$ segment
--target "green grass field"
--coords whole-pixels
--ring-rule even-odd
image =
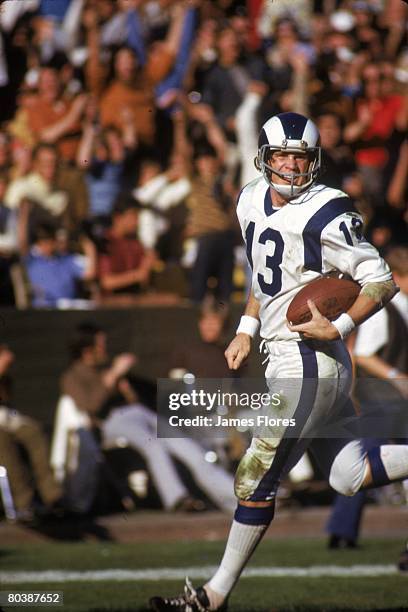
[[[390,575],[373,577],[304,577],[242,578],[230,601],[230,612],[320,611],[371,610],[408,610],[408,575]],[[199,568],[217,564],[223,549],[222,542],[181,542],[168,544],[150,543],[132,545],[104,543],[60,543],[2,547],[0,542],[0,578],[11,572],[32,571],[69,571],[112,570],[117,569],[138,570],[170,568]],[[36,609],[87,612],[95,611],[125,612],[146,610],[147,599],[155,594],[176,595],[182,586],[182,580],[134,580],[114,581],[108,578],[98,582],[67,581],[63,583],[47,582],[2,583],[1,590],[64,591],[64,608],[34,608]],[[379,539],[362,541],[362,550],[333,552],[326,550],[324,539],[300,539],[285,541],[265,540],[251,561],[250,567],[307,568],[313,566],[394,565],[403,544],[400,540]],[[27,608],[12,607],[6,610],[27,610]]]

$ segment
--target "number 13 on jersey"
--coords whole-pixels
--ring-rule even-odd
[[[272,297],[279,293],[282,287],[282,271],[281,267],[284,248],[284,242],[280,233],[276,230],[268,227],[260,234],[258,242],[263,245],[272,242],[275,246],[273,255],[266,255],[265,262],[265,267],[271,272],[270,277],[272,281],[268,282],[263,274],[259,273],[257,277],[260,288],[266,294]],[[253,268],[252,251],[254,236],[255,224],[252,220],[248,225],[245,233],[247,257],[251,267]]]

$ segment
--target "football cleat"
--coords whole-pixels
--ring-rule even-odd
[[[210,604],[206,593],[203,587],[194,588],[187,577],[184,589],[184,594],[177,597],[171,598],[154,597],[150,599],[149,603],[152,610],[156,612],[210,612]],[[222,607],[224,611],[226,608]]]

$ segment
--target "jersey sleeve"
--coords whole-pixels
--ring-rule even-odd
[[[251,210],[253,213],[256,206],[256,198],[262,197],[263,199],[264,194],[261,194],[259,190],[260,179],[258,177],[243,187],[238,195],[236,212],[244,242],[247,243],[247,233],[248,225],[250,225],[253,214],[251,216]],[[262,178],[261,185],[263,180]]]
[[[240,192],[237,199],[237,203],[236,212],[241,231],[244,242],[246,242],[245,231],[245,212],[246,208],[245,203],[246,197],[245,190],[245,186]]]
[[[388,265],[380,255],[376,248],[365,239],[362,233],[363,222],[361,216],[355,212],[349,212],[338,216],[326,226],[321,236],[322,256],[322,272],[337,270],[349,276],[363,286],[368,283],[375,282],[384,282],[392,279],[392,275]]]

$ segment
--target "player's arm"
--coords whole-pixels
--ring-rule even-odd
[[[386,305],[399,290],[391,277],[389,280],[368,282],[363,287],[357,299],[347,312],[348,316],[350,316],[356,326],[362,323]]]
[[[228,366],[231,370],[237,370],[242,364],[250,353],[251,347],[251,341],[257,332],[259,327],[259,304],[251,288],[243,315],[236,331],[236,335],[229,345],[225,353]],[[238,196],[236,213],[241,230],[244,243],[246,243],[248,262],[252,269],[251,245],[247,244],[246,219],[246,212],[251,204],[250,197],[248,200],[248,186],[245,186]]]
[[[251,340],[258,330],[259,324],[259,304],[251,289],[243,316],[237,329],[236,335],[227,348],[225,355],[228,365],[231,370],[237,370],[249,355],[251,348]]]
[[[306,338],[325,341],[336,340],[340,338],[345,338],[354,328],[362,323],[383,307],[397,292],[398,288],[392,280],[381,282],[372,282],[363,287],[355,302],[347,312],[342,314],[336,321],[331,322],[321,314],[312,300],[307,301],[312,314],[312,319],[307,323],[300,325],[294,325],[288,324],[289,330],[300,333]]]
[[[357,215],[343,215],[334,220],[322,236],[322,261],[327,270],[336,269],[352,278],[363,287],[357,299],[347,312],[342,314],[336,321],[331,322],[320,313],[312,301],[308,304],[313,316],[311,321],[302,325],[289,326],[290,330],[301,333],[307,338],[321,340],[335,340],[339,338],[345,338],[354,328],[362,323],[387,304],[399,290],[393,281],[391,272],[388,266],[373,246],[365,240],[361,233],[361,218]]]

